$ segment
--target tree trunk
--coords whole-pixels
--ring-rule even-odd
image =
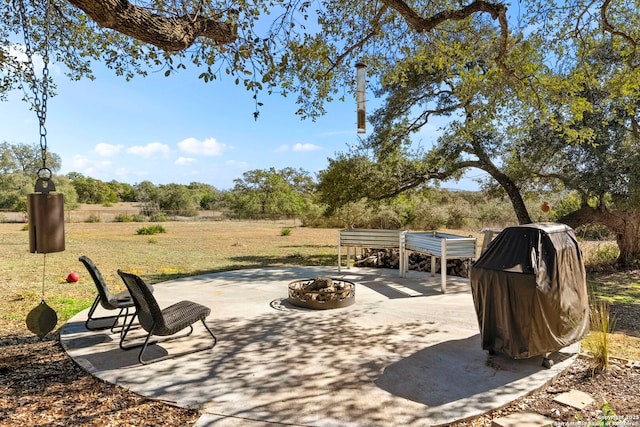
[[[499,180],[498,181],[505,190],[511,202],[517,217],[519,224],[528,224],[532,222],[523,199],[517,186],[508,178],[506,183]]]
[[[632,222],[626,222],[627,228],[623,233],[616,233],[617,243],[620,250],[620,255],[618,259],[618,265],[627,268],[635,268],[640,266],[640,246],[639,221]]]
[[[519,224],[528,224],[532,222],[529,214],[519,189],[513,181],[497,167],[493,163],[479,145],[474,144],[475,152],[479,159],[474,166],[485,171],[491,175],[505,191],[510,200]]]
[[[564,223],[575,229],[581,225],[590,224],[597,224],[604,225],[615,234],[620,253],[617,263],[620,267],[625,268],[637,267],[640,263],[640,209],[628,211],[612,211],[608,209],[592,208],[588,206],[583,207],[559,219],[558,222]]]

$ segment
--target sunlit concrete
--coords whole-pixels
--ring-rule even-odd
[[[259,426],[277,424],[308,426],[419,426],[438,425],[476,416],[504,405],[543,386],[571,364],[579,349],[577,344],[552,355],[555,363],[551,369],[542,368],[542,357],[518,360],[498,355],[490,356],[482,348],[468,279],[448,277],[447,294],[440,293],[440,276],[411,271],[406,278],[399,277],[397,270],[353,268],[337,273],[337,267],[286,267],[241,270],[181,279],[156,285],[154,294],[163,307],[179,300],[188,299],[206,305],[213,310],[207,322],[219,340],[213,349],[145,366],[137,364],[137,350],[123,351],[118,348],[118,335],[103,331],[87,331],[84,327],[87,311],[79,313],[63,327],[61,341],[71,357],[93,375],[142,395],[184,407],[197,407],[202,414],[197,426]],[[317,311],[294,307],[287,302],[287,284],[293,280],[318,276],[338,277],[357,283],[356,304],[345,308]],[[149,356],[176,352],[193,345],[207,345],[209,337],[200,325],[191,337],[150,348]]]

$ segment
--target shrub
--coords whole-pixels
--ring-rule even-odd
[[[133,216],[133,221],[136,222],[145,222],[149,219],[148,218],[146,215],[142,214],[137,214]]]
[[[469,216],[466,210],[464,205],[460,204],[450,205],[447,210],[446,227],[456,229],[463,227],[465,221],[465,217]]]
[[[383,229],[397,229],[403,226],[403,222],[395,208],[391,206],[382,205],[375,209],[370,212],[370,228]]]
[[[600,264],[609,264],[615,261],[619,257],[620,253],[619,249],[617,244],[608,244],[596,250],[590,255],[589,262],[591,264],[599,265]]]
[[[130,216],[130,215],[123,213],[122,213],[115,216],[115,222],[131,222],[133,221],[133,217]]]
[[[609,366],[610,333],[614,330],[615,324],[615,317],[611,318],[609,303],[602,300],[597,300],[590,306],[590,324],[592,332],[586,341],[586,345],[593,355],[595,363],[595,369],[601,372],[607,370]]]
[[[154,212],[150,215],[149,220],[151,222],[163,222],[167,221],[167,215],[165,212],[161,212],[157,211],[158,212]]]
[[[289,236],[291,233],[291,229],[289,228],[283,228],[281,231],[281,236]]]
[[[141,235],[152,235],[160,233],[166,233],[166,229],[161,225],[151,225],[151,226],[139,228],[136,232],[136,234]]]
[[[87,223],[96,223],[101,222],[101,220],[99,216],[92,214],[84,221]]]
[[[576,236],[585,240],[594,240],[599,241],[606,240],[610,240],[614,238],[614,234],[606,227],[602,225],[594,224],[587,224],[579,227],[575,230]]]
[[[428,204],[421,204],[416,211],[416,216],[410,227],[419,230],[436,230],[444,226],[447,222],[447,215],[442,209],[429,206]]]
[[[189,217],[196,217],[199,215],[199,211],[194,209],[191,209],[187,210],[183,210],[177,211],[176,215],[180,216]]]
[[[502,228],[510,224],[517,223],[517,219],[511,205],[497,202],[495,201],[488,201],[490,202],[476,205],[479,223],[479,228],[492,227]]]

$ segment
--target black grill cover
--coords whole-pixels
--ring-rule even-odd
[[[589,308],[585,269],[574,231],[564,224],[550,223],[536,223],[505,228],[491,243],[470,269],[470,282],[481,335],[483,349],[504,353],[514,358],[527,358],[557,351],[580,340],[588,330]]]

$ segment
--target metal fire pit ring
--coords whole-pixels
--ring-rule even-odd
[[[334,278],[330,278],[335,289],[329,289],[311,290],[307,289],[318,279],[301,279],[290,282],[288,286],[288,301],[295,306],[320,310],[346,307],[355,303],[355,283],[346,280]]]

